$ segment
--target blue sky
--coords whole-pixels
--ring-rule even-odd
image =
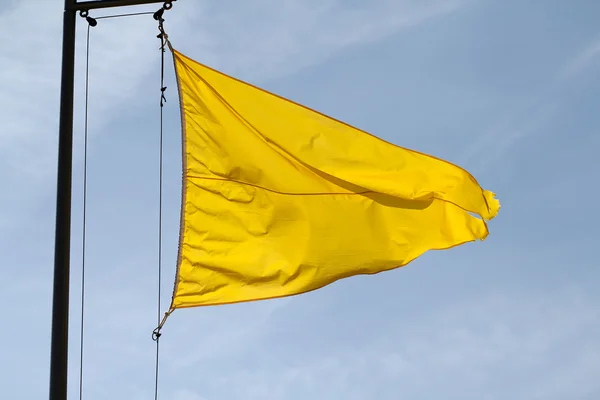
[[[294,1],[256,0],[225,2],[180,0],[166,15],[166,27],[174,46],[186,55],[360,127],[397,144],[441,157],[468,168],[485,188],[497,193],[503,208],[490,225],[489,239],[443,252],[429,252],[405,268],[373,276],[346,279],[313,293],[278,300],[176,311],[167,322],[161,341],[161,397],[175,400],[282,399],[491,399],[582,400],[600,397],[600,305],[598,260],[599,178],[600,123],[596,113],[600,99],[600,5],[597,1],[389,0],[312,0]],[[156,323],[156,298],[159,57],[156,25],[151,16],[101,21],[93,31],[91,61],[89,182],[84,398],[149,399],[153,393],[154,344],[149,336]],[[4,39],[0,56],[0,293],[2,310],[0,381],[4,398],[33,399],[47,397],[49,358],[62,1],[0,1],[0,32]],[[163,310],[168,307],[174,277],[180,202],[180,125],[172,66],[167,64]],[[70,395],[77,396],[81,262],[82,158],[85,21],[78,21],[76,94]],[[156,11],[154,5],[119,11]],[[92,12],[93,17],[118,11]]]

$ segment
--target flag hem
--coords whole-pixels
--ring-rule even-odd
[[[177,86],[177,90],[179,102],[181,127],[182,151],[182,181],[181,198],[180,221],[180,227],[178,249],[175,277],[171,302],[169,309],[169,313],[179,307],[173,306],[179,283],[179,273],[182,260],[182,249],[185,227],[185,208],[187,200],[187,176],[186,172],[187,168],[187,159],[186,155],[187,149],[187,143],[185,111],[184,112],[180,77],[178,71],[176,60],[176,52],[173,48],[170,42],[168,42],[168,46],[171,51],[175,75]]]

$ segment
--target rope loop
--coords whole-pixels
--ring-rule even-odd
[[[83,18],[85,18],[89,25],[89,26],[94,27],[97,25],[97,20],[89,16],[89,11],[87,10],[83,10],[81,11],[80,12],[80,16]]]
[[[159,323],[157,327],[153,330],[152,334],[152,338],[154,341],[158,341],[162,334],[160,332],[170,314],[172,313],[173,309],[170,309],[169,311],[165,313],[162,319]]]

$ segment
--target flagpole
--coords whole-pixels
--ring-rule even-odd
[[[72,165],[74,82],[75,47],[76,12],[84,10],[156,3],[161,3],[165,0],[99,0],[80,2],[73,0],[65,0],[63,19],[62,60],[60,103],[56,205],[55,246],[53,285],[50,375],[49,400],[67,400],[69,304],[71,218]]]

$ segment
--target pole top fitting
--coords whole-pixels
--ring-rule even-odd
[[[168,0],[164,2],[163,5],[159,10],[154,13],[153,18],[158,21],[161,20],[165,10],[170,10],[173,6],[172,2],[177,0]]]

